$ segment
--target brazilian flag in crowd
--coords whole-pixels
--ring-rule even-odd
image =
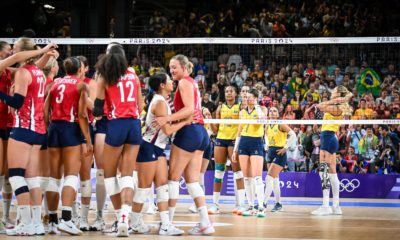
[[[380,86],[381,82],[381,78],[380,77],[374,70],[370,68],[366,68],[361,74],[357,80],[357,86],[356,84],[358,95],[362,95],[367,92],[372,94],[375,97],[379,97],[381,89]]]
[[[295,94],[295,91],[299,90],[298,91],[300,92],[301,96],[303,96],[307,90],[307,88],[303,83],[303,79],[299,77],[295,77],[291,79],[291,80],[288,84],[288,89],[290,93]]]

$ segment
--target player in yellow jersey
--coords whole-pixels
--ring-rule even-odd
[[[238,134],[236,140],[232,157],[232,162],[239,160],[244,176],[244,182],[246,195],[248,200],[249,206],[242,214],[244,216],[248,216],[257,214],[254,208],[254,191],[256,194],[259,205],[257,216],[262,217],[265,215],[264,210],[261,203],[264,201],[264,185],[262,179],[262,175],[264,156],[264,140],[263,140],[265,133],[264,124],[240,124],[238,130]],[[242,110],[241,110],[239,118],[247,120],[256,119],[265,119],[268,113],[266,107],[257,105],[258,93],[257,89],[251,89],[247,95],[247,108]]]
[[[340,129],[340,124],[322,124],[320,143],[321,141],[320,151],[320,160],[319,173],[321,181],[323,196],[323,205],[311,213],[314,215],[331,215],[332,213],[336,215],[341,215],[342,213],[339,203],[339,185],[340,183],[336,171],[336,153],[339,148],[338,137],[337,139],[336,132]],[[352,110],[348,103],[353,94],[347,90],[347,88],[342,85],[338,85],[333,91],[331,95],[331,99],[315,106],[324,112],[323,120],[342,120],[346,116],[352,115]],[[333,209],[329,205],[329,193],[332,186],[333,204]]]
[[[209,214],[219,214],[219,201],[221,189],[226,167],[227,158],[233,154],[233,148],[237,134],[238,126],[237,124],[214,124],[212,125],[214,132],[217,132],[217,137],[215,143],[214,153],[215,161],[214,189],[213,194],[213,205],[208,209]],[[235,101],[236,99],[236,88],[232,86],[227,86],[225,89],[225,94],[226,102],[219,106],[216,112],[216,119],[239,119],[240,107]],[[246,209],[243,208],[245,195],[243,178],[243,174],[241,171],[239,163],[232,163],[232,167],[237,188],[237,203],[233,213],[240,213]]]
[[[280,191],[275,191],[276,187],[280,188],[279,187],[279,175],[285,166],[287,161],[287,154],[286,152],[289,147],[293,145],[297,140],[295,132],[287,125],[283,124],[279,125],[277,124],[267,126],[268,146],[268,159],[271,161],[265,181],[266,185],[265,194],[264,205],[264,209],[268,208],[267,207],[268,201],[271,194],[274,189],[274,195],[280,194]],[[277,107],[272,107],[269,111],[269,119],[275,120],[280,118],[279,113]],[[281,211],[282,209],[282,205],[280,202],[276,202],[272,212]],[[274,196],[278,199],[280,199],[280,196]],[[278,185],[274,184],[277,180]]]

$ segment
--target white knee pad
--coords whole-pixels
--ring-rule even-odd
[[[133,177],[131,176],[124,176],[122,177],[121,177],[119,181],[120,188],[121,192],[124,188],[129,188],[133,190],[134,188]]]
[[[255,184],[256,186],[263,185],[264,185],[263,181],[262,180],[262,176],[256,176],[254,179]]]
[[[143,204],[147,198],[148,194],[151,190],[151,188],[137,188],[133,199],[133,202],[141,204]]]
[[[91,180],[85,180],[87,181],[82,181],[80,182],[81,190],[80,188],[81,193],[81,197],[91,197],[92,193],[92,187]]]
[[[102,169],[97,169],[96,174],[96,185],[104,185],[104,170]]]
[[[12,193],[12,189],[9,179],[5,179],[3,186],[3,193],[8,194]]]
[[[69,175],[65,177],[64,178],[64,187],[68,187],[66,186],[73,188],[75,192],[77,191],[77,187],[79,182],[78,176],[73,175]]]
[[[188,192],[192,198],[193,199],[195,199],[199,197],[203,197],[205,196],[204,191],[201,187],[199,183],[197,182],[193,182],[195,183],[186,183]]]
[[[215,176],[214,177],[215,179],[219,179],[221,183],[223,181],[224,177],[225,171],[217,170],[215,170],[215,174],[214,174]]]
[[[48,184],[46,190],[48,192],[55,192],[59,193],[61,184],[61,179],[57,179],[50,177],[49,176]]]
[[[42,191],[42,192],[46,192],[47,187],[49,179],[49,177],[40,177],[40,187]]]
[[[26,178],[26,180],[28,187],[31,191],[31,189],[39,188],[41,187],[40,182],[40,177],[34,177],[30,178]]]
[[[111,177],[109,178],[105,178],[104,181],[107,194],[111,196],[115,195],[120,193],[120,189],[118,181],[119,180],[115,177]]]
[[[9,180],[13,190],[15,191],[15,195],[18,195],[27,192],[29,192],[29,187],[28,187],[24,177],[20,176],[13,176],[9,178]]]
[[[138,173],[135,169],[133,172],[132,179],[133,177],[133,184],[135,189],[138,188]]]
[[[168,184],[166,184],[161,186],[157,188],[156,187],[157,203],[163,202],[167,202],[169,199],[169,189]]]
[[[234,179],[237,180],[243,178],[244,178],[243,172],[241,171],[236,171],[238,172],[234,172]]]
[[[179,198],[179,182],[177,181],[169,181],[168,185],[169,193],[169,199],[174,199],[174,200]]]

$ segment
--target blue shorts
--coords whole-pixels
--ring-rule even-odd
[[[108,120],[106,116],[103,116],[101,119],[96,121],[95,128],[95,133],[93,134],[106,134],[107,130],[107,124]]]
[[[34,131],[22,128],[13,128],[10,133],[10,135],[9,137],[17,141],[23,142],[28,144],[31,145],[42,145],[45,141],[46,136],[45,134],[41,134],[34,132]]]
[[[139,119],[127,118],[122,118],[120,119],[115,119],[107,121],[107,129],[105,141],[109,146],[118,147],[127,144],[136,145],[140,145],[142,141],[141,128],[141,122]]]
[[[9,133],[10,133],[8,129],[0,129],[0,139],[4,141],[7,141],[9,138]]]
[[[45,136],[45,140],[40,149],[41,150],[47,150],[48,146],[48,133],[46,133]]]
[[[146,141],[142,141],[141,146],[140,144],[139,152],[137,158],[137,162],[148,162],[157,161],[159,157],[166,157],[166,155],[164,152],[164,150]]]
[[[223,147],[225,148],[230,147],[234,147],[235,141],[236,140],[230,140],[220,139],[216,138],[215,143],[215,147]]]
[[[89,125],[89,135],[91,139],[92,144],[94,144],[94,138],[95,140],[94,136],[95,132],[94,134],[94,128],[92,124],[90,122]],[[86,139],[84,137],[83,143],[86,143]]]
[[[54,121],[49,125],[48,136],[48,147],[51,148],[69,147],[81,145],[84,141],[84,138],[82,134],[78,123],[73,122],[59,121]]]
[[[238,149],[238,154],[240,155],[244,155],[251,156],[256,155],[264,157],[264,146],[263,142],[264,142],[262,137],[255,137],[241,136]]]
[[[211,161],[213,152],[213,144],[211,140],[209,143],[209,144],[205,150],[203,154],[203,159],[207,159],[207,160]]]
[[[207,132],[203,125],[197,124],[193,124],[185,126],[178,131],[177,132],[174,139],[173,144],[182,149],[189,152],[193,152],[197,150],[204,151],[205,151],[209,143],[209,137]]]
[[[335,132],[329,131],[322,131],[320,135],[320,142],[321,146],[320,149],[328,152],[331,154],[335,154],[339,149],[339,142],[337,137],[336,136]]]
[[[278,156],[277,151],[283,148],[275,147],[269,147],[268,154],[268,162],[277,164],[278,165],[282,167],[286,167],[285,166],[287,162],[287,156],[286,151],[284,155],[279,155]]]

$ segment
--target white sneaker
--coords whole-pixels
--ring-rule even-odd
[[[89,229],[91,230],[89,231],[102,231],[104,230],[106,226],[105,222],[103,218],[97,217],[95,221]]]
[[[209,235],[215,232],[215,230],[213,226],[211,224],[207,226],[203,227],[198,223],[191,229],[187,232],[191,235]]]
[[[80,216],[74,216],[76,217],[72,217],[71,222],[77,227],[79,227],[80,220]]]
[[[39,223],[33,224],[35,231],[35,235],[45,235],[45,230],[44,226],[41,222]]]
[[[128,237],[129,235],[128,228],[129,230],[129,224],[125,221],[120,221],[119,220],[118,225],[117,237]]]
[[[332,214],[332,210],[330,206],[320,206],[319,208],[311,212],[312,215],[324,216],[325,215],[330,215]]]
[[[5,234],[6,233],[6,229],[3,223],[3,222],[0,221],[0,234]]]
[[[217,204],[213,204],[208,210],[208,214],[210,215],[219,214],[220,212],[219,205]]]
[[[334,207],[336,206],[332,207],[333,214],[336,215],[342,215],[343,214],[341,209],[340,206],[338,206]]]
[[[170,224],[166,225],[168,226],[161,226],[159,230],[159,235],[168,236],[179,236],[184,234],[184,231],[175,227],[174,225]]]
[[[81,218],[79,223],[79,227],[81,231],[89,231],[89,226],[87,218]]]
[[[102,233],[108,234],[113,233],[117,233],[118,231],[118,221],[114,221],[114,222],[111,226],[110,228],[102,230]]]
[[[62,232],[67,233],[71,235],[81,235],[82,233],[82,231],[77,228],[75,224],[71,221],[64,221],[62,218],[59,223],[57,229]]]
[[[145,224],[141,216],[137,219],[136,223],[131,223],[131,226],[133,233],[139,233],[141,234],[148,233],[150,230],[149,226]]]
[[[197,208],[195,204],[193,204],[188,208],[190,209],[188,209],[190,213],[197,213],[197,211],[198,213]]]
[[[8,229],[6,230],[6,234],[10,236],[31,236],[35,234],[35,229],[33,224],[26,224],[26,225],[21,222],[20,222],[12,229]]]
[[[57,228],[58,228],[58,225],[56,223],[52,222],[51,221],[48,225],[48,234],[53,234],[51,235],[58,234],[60,233]]]

